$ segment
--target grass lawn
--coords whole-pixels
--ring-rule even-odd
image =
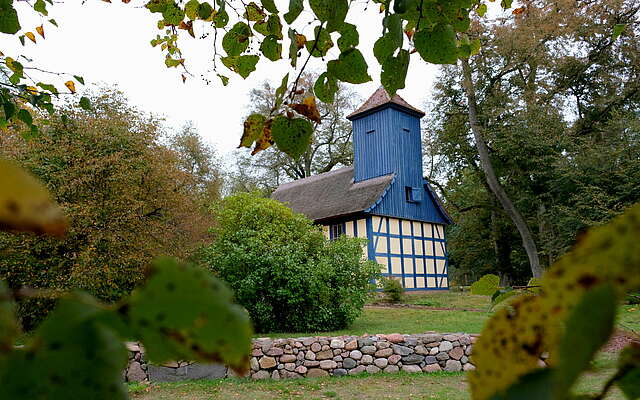
[[[624,305],[619,309],[618,318],[618,324],[621,329],[638,334],[640,334],[640,305]]]
[[[255,381],[238,379],[155,384],[148,386],[132,384],[128,387],[133,399],[155,400],[174,399],[188,400],[221,399],[255,400],[266,399],[434,399],[450,400],[470,399],[466,377],[463,373],[444,373],[409,375],[405,373],[351,376],[337,378],[304,379],[276,381]],[[576,394],[597,394],[606,380],[614,373],[615,356],[609,353],[601,353],[593,364],[593,369],[582,377],[576,387]],[[615,389],[605,398],[615,400],[625,398]]]
[[[486,312],[429,310],[422,309],[375,307],[371,306],[364,309],[362,314],[348,329],[330,332],[281,333],[265,334],[258,334],[257,337],[266,337],[281,338],[290,337],[315,336],[361,335],[365,333],[373,334],[384,333],[420,333],[428,331],[451,332],[480,333],[485,320],[489,317],[490,313]]]
[[[405,303],[409,304],[420,305],[437,308],[475,309],[486,310],[488,311],[491,305],[490,296],[473,295],[469,292],[437,291],[414,294],[409,294],[405,296]]]

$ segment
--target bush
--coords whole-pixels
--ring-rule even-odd
[[[378,267],[374,262],[362,260],[362,240],[349,238],[327,241],[318,227],[301,214],[296,214],[279,202],[252,194],[239,194],[227,198],[214,210],[217,218],[217,225],[211,230],[215,241],[202,251],[202,261],[215,273],[228,283],[235,292],[236,300],[247,309],[258,332],[313,331],[341,329],[347,327],[360,313],[367,299],[371,286],[370,281],[377,277]]]
[[[393,303],[397,303],[401,301],[404,293],[404,289],[401,284],[399,280],[391,278],[383,278],[382,281],[383,288],[383,292],[385,296],[385,300]]]

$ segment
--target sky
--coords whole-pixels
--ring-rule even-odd
[[[164,116],[167,126],[177,129],[187,121],[193,121],[201,136],[209,143],[216,147],[221,155],[230,154],[237,146],[242,133],[243,119],[247,113],[250,90],[266,80],[279,83],[283,76],[292,70],[286,59],[274,62],[264,59],[259,62],[257,70],[245,80],[227,69],[218,62],[218,71],[231,78],[228,86],[224,86],[212,71],[213,55],[212,39],[195,39],[185,37],[182,47],[189,71],[194,75],[183,84],[180,69],[166,68],[163,53],[150,45],[150,41],[160,32],[155,24],[160,18],[142,7],[145,1],[135,0],[126,5],[116,0],[112,3],[96,0],[89,0],[84,4],[79,0],[68,1],[49,6],[49,17],[42,17],[17,2],[22,29],[35,32],[35,28],[44,22],[45,40],[36,34],[37,44],[26,40],[25,47],[21,46],[16,36],[2,35],[0,50],[8,56],[24,55],[33,59],[35,65],[50,71],[62,72],[83,76],[87,87],[97,84],[109,86],[117,85],[135,106],[144,111]],[[381,16],[374,3],[366,10],[364,0],[349,13],[346,20],[357,25],[360,33],[360,49],[366,58],[373,82],[352,86],[364,99],[368,98],[380,85],[380,69],[373,55],[373,44],[381,32]],[[439,67],[422,62],[414,53],[409,70],[406,87],[398,93],[413,106],[421,107],[429,95]],[[311,21],[313,16],[306,10],[295,24],[308,37],[313,36]],[[40,75],[32,70],[33,77],[56,83],[60,88],[66,78]],[[312,58],[311,69],[324,71],[322,60]],[[279,10],[287,10],[288,0],[276,0]],[[331,50],[326,60],[337,58],[338,48]],[[201,25],[194,25],[197,38],[205,31]],[[58,29],[45,21],[54,17],[58,23]],[[285,41],[283,57],[289,52]],[[204,74],[211,82],[201,79]]]

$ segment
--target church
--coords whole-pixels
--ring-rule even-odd
[[[365,256],[381,265],[383,275],[399,280],[406,290],[448,290],[448,264],[445,227],[451,220],[437,196],[423,176],[420,119],[424,116],[424,112],[410,105],[397,94],[392,97],[381,87],[359,108],[347,117],[353,124],[354,165],[281,185],[271,197],[288,205],[293,211],[301,213],[323,227],[326,237],[332,239],[344,235],[368,239]]]

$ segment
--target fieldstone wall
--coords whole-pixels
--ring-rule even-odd
[[[425,334],[403,335],[399,334],[329,337],[314,337],[283,339],[254,339],[252,347],[251,369],[247,376],[256,379],[268,379],[338,376],[366,373],[373,374],[380,372],[393,373],[401,371],[412,373],[426,373],[438,371],[467,371],[475,368],[468,359],[477,335],[426,333]],[[127,344],[130,351],[130,362],[125,374],[126,381],[170,381],[207,378],[214,379],[233,375],[230,370],[218,364],[207,365],[184,362],[174,362],[159,366],[150,365],[145,362],[143,349],[137,344]]]

